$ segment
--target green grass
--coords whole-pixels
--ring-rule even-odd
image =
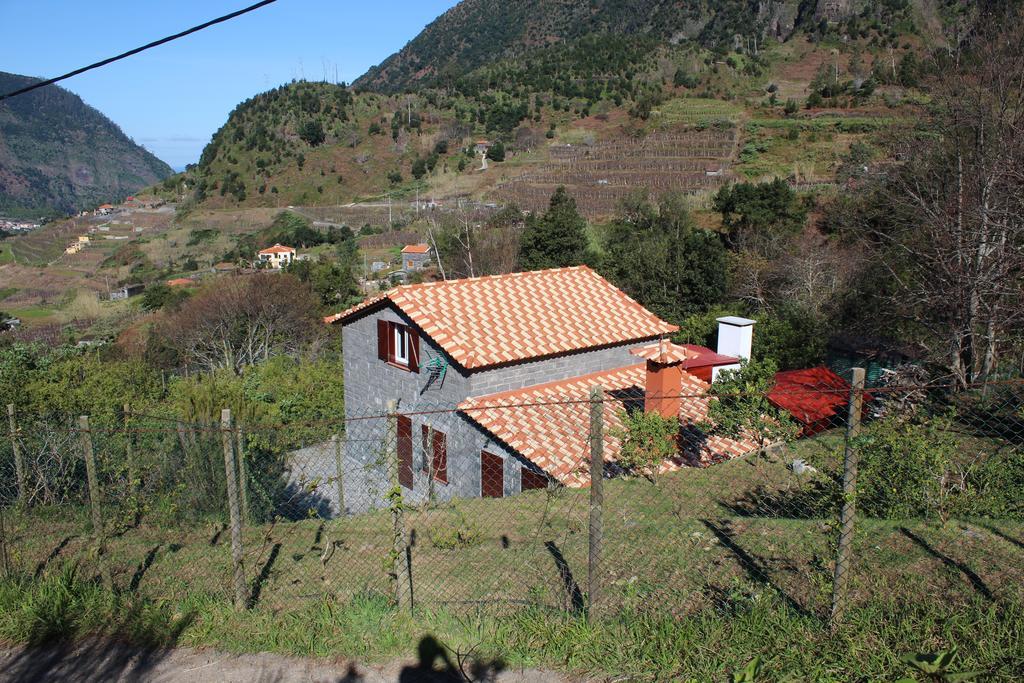
[[[170,638],[185,644],[246,652],[266,650],[300,655],[356,657],[376,661],[413,654],[420,639],[431,634],[453,649],[517,665],[542,665],[584,674],[651,680],[718,680],[756,656],[762,657],[768,680],[886,680],[906,673],[898,659],[907,653],[936,651],[959,644],[962,668],[985,670],[995,680],[1013,680],[1021,671],[1016,653],[1024,628],[1019,569],[1024,551],[1024,525],[1016,521],[952,520],[943,525],[923,520],[858,519],[849,609],[838,632],[828,630],[835,516],[804,516],[790,503],[804,485],[779,461],[742,459],[703,469],[688,469],[660,477],[657,486],[643,479],[606,481],[600,611],[588,623],[575,599],[587,600],[588,490],[536,491],[501,500],[473,500],[406,510],[416,614],[393,604],[391,515],[382,510],[335,520],[305,519],[247,526],[243,534],[246,582],[259,593],[252,609],[240,613],[232,607],[230,543],[219,518],[185,524],[173,498],[145,498],[137,527],[124,507],[106,507],[108,561],[116,592],[103,595],[85,507],[65,506],[7,513],[9,548],[18,578],[0,583],[0,639],[23,643],[39,632],[69,638],[124,629],[126,638]],[[801,457],[821,468],[840,457],[841,435],[835,432],[795,443],[785,458]],[[44,605],[70,592],[74,609]],[[106,483],[106,500],[123,500],[124,490]],[[462,527],[465,543],[438,542]],[[63,566],[78,565],[72,582]],[[321,559],[329,546],[336,548],[325,564]],[[36,632],[31,624],[55,622]]]
[[[150,646],[212,646],[234,652],[276,652],[300,656],[357,658],[371,663],[413,656],[425,637],[438,640],[453,653],[472,654],[476,661],[503,667],[544,666],[581,674],[635,680],[682,680],[721,681],[756,656],[763,662],[762,680],[818,681],[889,680],[909,672],[899,659],[904,655],[960,647],[955,670],[980,670],[987,674],[984,680],[1015,680],[1022,672],[1017,648],[1024,634],[1024,612],[1019,601],[999,606],[973,599],[953,607],[939,601],[916,603],[882,595],[848,613],[842,627],[831,632],[819,617],[797,613],[771,591],[736,592],[717,609],[680,619],[642,601],[634,607],[591,618],[534,607],[511,609],[500,615],[484,610],[419,609],[415,614],[397,608],[385,594],[369,591],[341,600],[331,598],[305,603],[286,614],[261,607],[239,612],[223,599],[192,593],[164,601],[109,591],[66,566],[40,580],[0,580],[0,641],[38,644],[102,635]]]
[[[728,101],[705,98],[687,98],[682,97],[669,100],[656,107],[656,114],[652,113],[651,120],[659,124],[670,125],[676,124],[705,125],[720,121],[730,121],[735,123],[743,114],[745,110],[742,105]]]

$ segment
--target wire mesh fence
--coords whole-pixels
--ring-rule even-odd
[[[769,598],[797,612],[839,622],[847,609],[882,600],[896,607],[917,601],[1020,601],[1024,530],[1024,384],[986,384],[955,393],[946,385],[882,386],[865,391],[854,381],[780,386],[766,395],[656,395],[608,386],[449,405],[397,405],[320,424],[280,425],[249,423],[228,411],[201,421],[136,413],[129,408],[87,417],[12,415],[0,450],[1,572],[39,577],[69,562],[117,589],[168,598],[191,594],[282,611],[320,599],[349,600],[369,593],[385,595],[401,608],[500,609],[529,605],[589,614],[648,611],[676,616],[736,610]]]

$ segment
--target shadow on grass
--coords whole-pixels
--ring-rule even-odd
[[[275,543],[269,555],[260,572],[254,581],[250,593],[250,597],[247,606],[250,610],[258,603],[264,584],[268,579],[275,563],[280,553],[282,547],[282,543]]]
[[[736,535],[729,522],[716,523],[709,520],[702,520],[703,524],[712,532],[721,545],[733,554],[739,565],[751,580],[774,590],[792,610],[804,616],[811,616],[810,612],[790,595],[770,579],[770,569],[762,559],[748,552],[736,542]]]
[[[51,551],[46,558],[38,563],[34,571],[34,578],[39,579],[43,574],[51,562],[58,557],[71,541],[78,537],[74,535],[69,535],[60,541]]]
[[[1024,541],[1008,535],[997,528],[990,524],[975,524],[984,529],[990,533],[1015,546],[1019,549],[1024,550]]]
[[[978,593],[990,601],[994,601],[995,597],[980,576],[967,565],[945,554],[932,546],[926,541],[905,527],[900,527],[898,531],[920,547],[926,552],[946,565],[959,571],[966,577]]]
[[[11,612],[12,626],[18,630],[17,640],[26,644],[6,656],[0,676],[4,680],[31,682],[40,681],[65,681],[74,682],[146,679],[148,673],[168,656],[195,618],[191,613],[175,618],[170,609],[139,599],[128,599],[105,590],[97,583],[79,578],[72,564],[58,574],[39,581],[26,577],[13,583],[6,597],[16,602],[3,605],[3,609]]]
[[[478,659],[472,656],[472,651],[464,653],[451,651],[434,637],[429,635],[420,640],[417,648],[418,656],[417,664],[404,667],[399,674],[398,683],[449,683],[486,682],[495,680],[497,674],[505,669],[505,663],[502,659],[486,660]]]
[[[571,605],[573,611],[578,612],[583,609],[584,601],[582,591],[561,551],[553,541],[547,541],[544,545],[553,558],[560,578]]]
[[[138,590],[141,581],[145,574],[152,565],[162,545],[158,544],[151,549],[143,560],[136,569],[129,584],[129,591],[134,591]]]

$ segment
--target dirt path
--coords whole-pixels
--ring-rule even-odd
[[[41,648],[0,648],[0,682],[32,683],[38,681],[58,681],[70,683],[100,682],[199,683],[411,683],[421,681],[459,682],[467,680],[455,666],[447,667],[439,659],[438,670],[413,662],[394,662],[382,667],[368,667],[357,663],[287,657],[268,653],[241,655],[187,648],[149,651],[107,641],[99,641],[64,647],[52,646]],[[569,683],[570,679],[550,672],[536,670],[504,669],[502,665],[493,663],[474,667],[466,665],[468,680],[498,683]]]

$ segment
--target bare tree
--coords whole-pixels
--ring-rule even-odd
[[[947,55],[937,57],[930,86],[934,100],[929,133],[896,143],[896,154],[906,162],[881,185],[880,195],[893,209],[883,226],[870,226],[865,235],[883,248],[878,251],[895,285],[890,311],[924,329],[934,355],[945,358],[950,374],[961,387],[989,376],[996,369],[999,353],[1008,336],[1019,335],[1024,311],[1024,98],[1024,26],[1019,10],[1010,10],[1002,17],[983,15],[978,22],[979,29]]]
[[[430,238],[434,245],[442,272],[448,277],[472,277],[508,273],[516,270],[520,232],[523,226],[523,216],[516,208],[508,208],[485,220],[475,213],[464,211],[448,216],[440,225],[432,224],[430,231]]]
[[[246,366],[258,363],[276,354],[298,355],[316,336],[319,329],[315,299],[307,286],[289,274],[257,274],[221,279],[184,303],[181,308],[163,321],[158,330],[186,364],[203,370],[230,369],[237,372]]]

